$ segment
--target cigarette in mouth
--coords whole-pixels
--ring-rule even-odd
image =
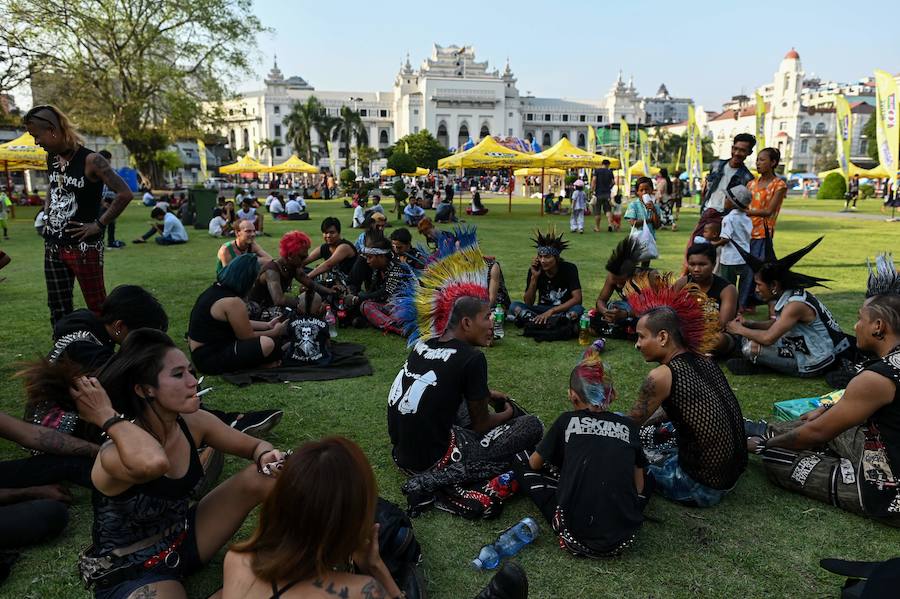
[[[196,393],[196,396],[199,397],[213,390],[213,387],[209,387],[201,390]]]

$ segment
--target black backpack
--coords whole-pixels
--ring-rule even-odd
[[[379,551],[382,559],[400,589],[404,592],[407,599],[422,599],[426,597],[424,581],[419,566],[422,556],[421,547],[415,537],[411,521],[405,512],[396,505],[379,497],[376,509],[376,521],[379,525]]]

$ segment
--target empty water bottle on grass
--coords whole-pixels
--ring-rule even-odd
[[[493,340],[501,340],[505,336],[504,329],[504,322],[505,314],[502,305],[498,302],[493,312]]]
[[[483,547],[476,558],[472,560],[473,567],[479,570],[491,570],[498,567],[502,558],[514,556],[520,552],[522,548],[533,542],[540,530],[537,523],[532,517],[525,517],[518,523],[501,533],[496,542]]]
[[[326,309],[325,317],[324,319],[328,326],[329,330],[329,335],[332,340],[338,336],[337,325],[337,320],[333,311],[330,305]]]

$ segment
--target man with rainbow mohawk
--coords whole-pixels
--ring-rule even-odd
[[[716,505],[734,488],[747,463],[747,453],[742,412],[734,393],[718,365],[705,355],[714,344],[718,324],[717,315],[706,308],[707,297],[693,282],[676,291],[670,284],[671,276],[665,276],[626,297],[639,319],[636,326],[637,338],[636,347],[646,361],[659,363],[644,379],[629,415],[639,426],[665,422],[658,429],[644,428],[653,441],[645,440],[645,445],[656,445],[648,449],[648,473],[654,480],[656,489],[666,498],[686,505],[705,507]]]
[[[646,464],[638,427],[628,417],[607,411],[616,394],[608,368],[603,363],[596,349],[590,347],[570,374],[568,397],[573,409],[559,416],[528,460],[528,468],[516,466],[516,478],[558,536],[560,547],[574,554],[596,558],[618,555],[632,544],[643,521],[643,510],[647,502],[644,468]]]
[[[394,315],[404,326],[412,350],[389,391],[387,416],[393,459],[402,470],[413,477],[402,487],[413,507],[433,503],[441,509],[471,518],[496,515],[498,505],[496,489],[484,487],[485,481],[509,470],[512,457],[518,452],[532,449],[540,439],[543,428],[540,421],[514,405],[505,394],[488,389],[487,360],[477,348],[491,345],[493,333],[487,281],[487,269],[473,229],[457,229],[453,238],[442,244],[418,279],[409,281],[393,300]]]

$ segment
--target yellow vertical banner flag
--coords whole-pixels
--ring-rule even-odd
[[[697,168],[696,143],[696,139],[697,127],[694,106],[689,104],[688,109],[687,138],[687,150],[686,169],[688,173],[689,180],[693,181],[695,177],[699,177],[699,172]]]
[[[846,98],[842,94],[835,97],[836,119],[836,146],[838,163],[844,178],[849,180],[851,142],[852,136],[852,123],[850,106]]]
[[[650,144],[647,132],[643,129],[639,129],[638,134],[640,146],[642,166],[643,165],[644,176],[650,177]]]
[[[206,146],[202,139],[197,139],[198,152],[200,168],[198,176],[198,183],[204,183],[208,178],[206,148]]]
[[[587,126],[587,151],[592,154],[596,153],[596,145],[597,140],[596,136],[596,132],[593,126]],[[587,180],[589,187],[592,180],[592,170],[588,168],[587,175]]]
[[[405,153],[408,154],[409,154],[409,149],[408,142],[404,142],[405,144]]]
[[[761,95],[757,91],[755,95],[756,101],[756,108],[755,115],[756,121],[755,126],[756,148],[761,149],[767,147],[765,139],[765,127],[766,105]]]
[[[631,192],[629,171],[630,165],[630,132],[626,121],[623,116],[620,121],[619,140],[619,150],[621,167],[623,174],[623,184],[625,188],[624,193],[622,193],[622,197],[629,197]]]
[[[680,168],[680,164],[682,155],[683,148],[679,147],[674,166],[673,171],[672,169],[673,174],[678,172]]]
[[[898,166],[898,146],[900,146],[900,123],[898,123],[897,102],[898,91],[896,82],[892,75],[882,70],[875,70],[876,90],[876,133],[878,152],[880,163],[890,175],[891,180],[896,181]]]

